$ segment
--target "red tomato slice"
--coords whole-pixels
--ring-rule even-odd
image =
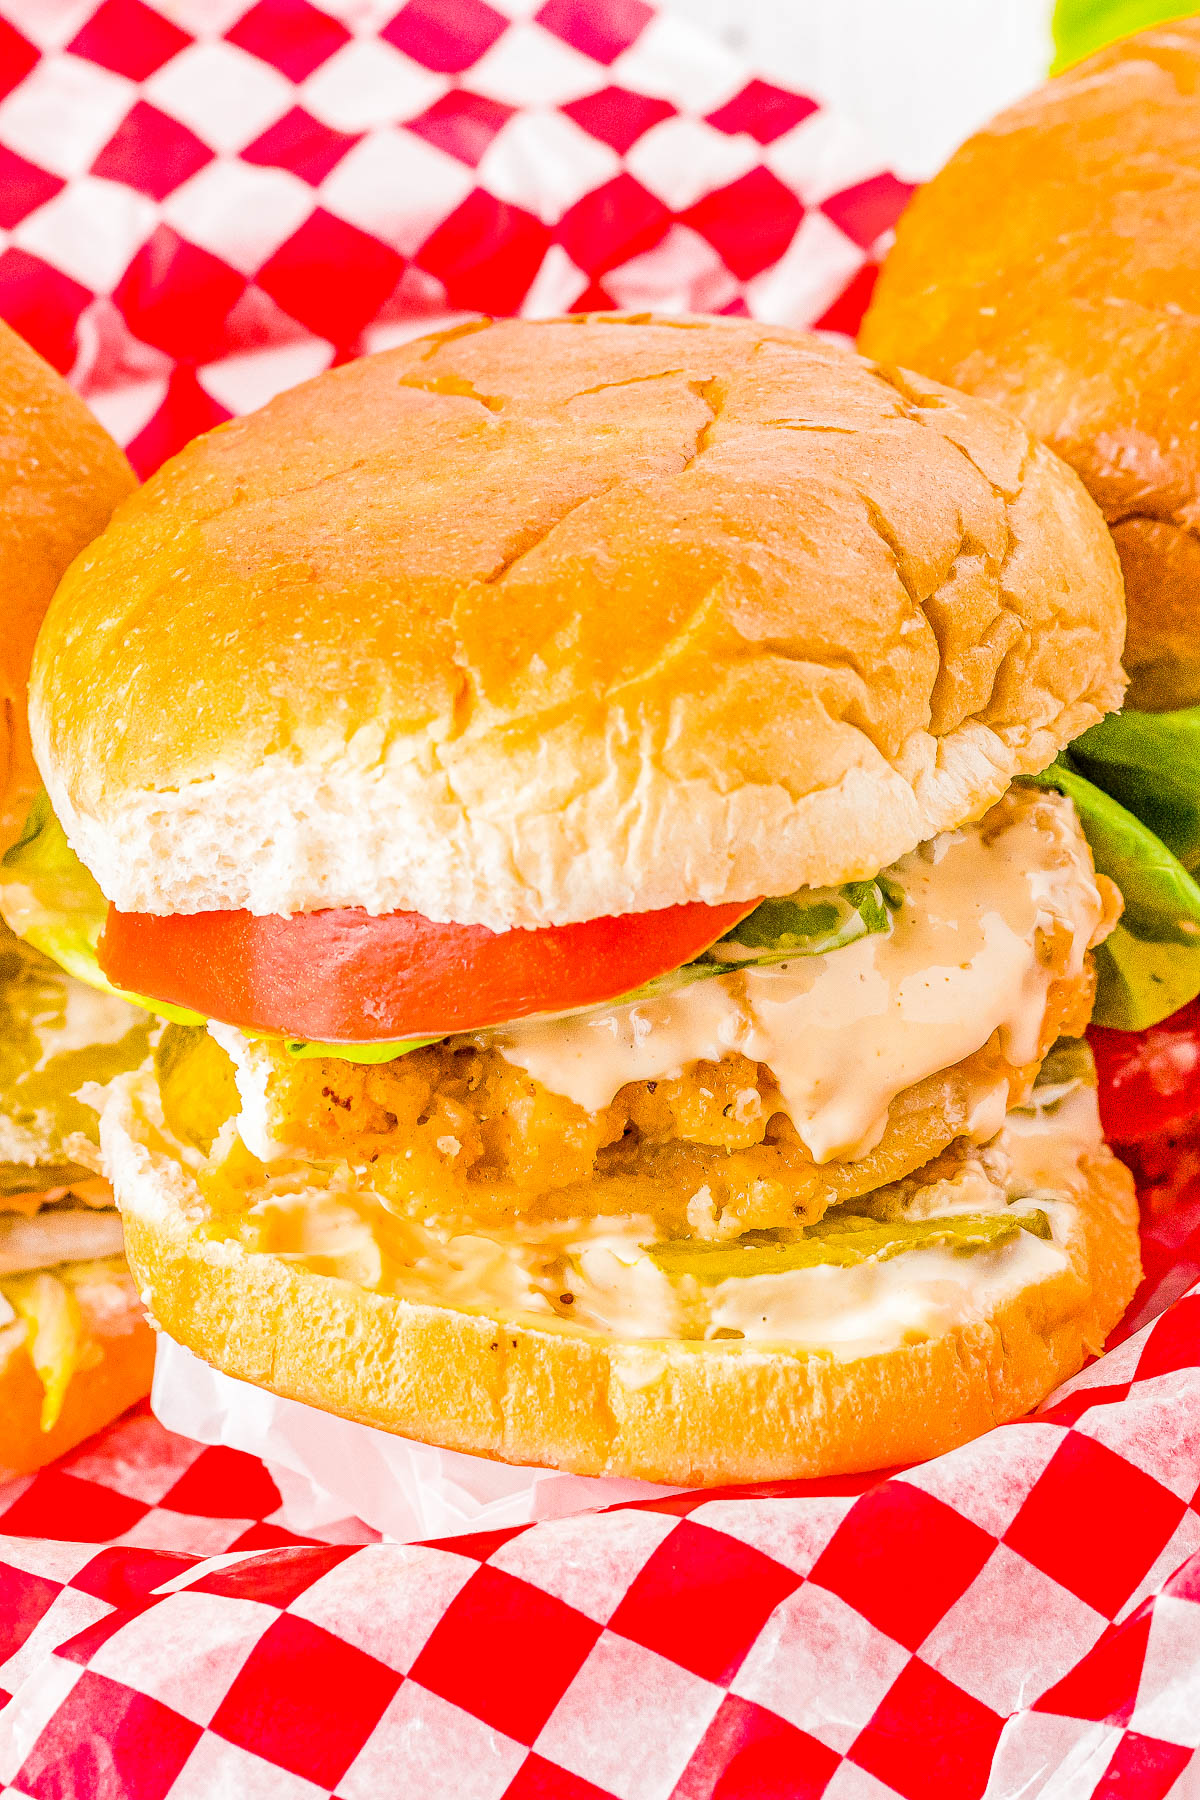
[[[696,957],[754,908],[757,900],[716,906],[697,903],[556,927],[494,933],[481,925],[438,923],[410,911],[375,917],[358,908],[331,909],[284,918],[231,911],[166,916],[121,913],[111,906],[99,947],[100,966],[115,984],[133,992],[171,1002],[244,1028],[335,1044],[446,1036],[543,1012],[570,1010],[616,998]]]
[[[1099,1108],[1106,1135],[1119,1144],[1130,1144],[1150,1139],[1200,1115],[1200,1000],[1195,1000],[1158,1025],[1137,1033],[1093,1026],[1087,1034],[1097,1063]]]

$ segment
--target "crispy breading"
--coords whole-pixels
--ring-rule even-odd
[[[817,1165],[788,1119],[770,1068],[733,1051],[719,1062],[697,1061],[673,1079],[629,1083],[600,1111],[590,1113],[567,1097],[552,1092],[495,1050],[452,1039],[383,1064],[358,1064],[331,1057],[294,1060],[278,1045],[254,1045],[260,1074],[265,1060],[264,1109],[271,1133],[299,1158],[370,1166],[374,1185],[391,1206],[416,1216],[462,1216],[484,1224],[637,1211],[655,1218],[663,1230],[713,1237],[811,1222],[833,1204],[902,1178],[966,1133],[981,1090],[1005,1080],[1009,1107],[1028,1097],[1044,1054],[1059,1036],[1081,1035],[1090,1014],[1095,979],[1089,959],[1081,976],[1051,983],[1036,1060],[1017,1068],[1000,1051],[998,1034],[965,1060],[908,1088],[893,1101],[882,1140],[863,1157]],[[231,1061],[208,1034],[171,1027],[159,1051],[160,1085],[168,1122],[177,1133],[207,1151],[238,1105]],[[1047,936],[1046,955],[1065,958],[1068,946]]]

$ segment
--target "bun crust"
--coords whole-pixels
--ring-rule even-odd
[[[58,1420],[47,1433],[39,1428],[43,1389],[24,1340],[14,1335],[6,1358],[0,1349],[0,1475],[24,1474],[49,1464],[115,1419],[150,1391],[154,1358],[154,1334],[145,1318],[131,1281],[124,1310],[106,1308],[103,1314],[86,1317],[89,1338],[100,1354],[99,1362],[72,1375]]]
[[[103,529],[116,505],[136,484],[124,455],[62,378],[6,325],[0,322],[0,625],[0,850],[17,834],[39,778],[31,756],[26,719],[26,687],[36,633],[58,583],[72,558]]]
[[[1002,413],[921,380],[885,372],[806,334],[731,321],[583,318],[469,325],[330,372],[188,446],[132,499],[64,582],[43,630],[30,697],[37,757],[70,840],[119,908],[159,913],[242,907],[261,914],[352,904],[500,927],[558,923],[699,899],[714,903],[868,875],[931,835],[974,816],[1120,700],[1123,612],[1117,559],[1098,515],[1073,475]]]
[[[964,144],[930,183],[919,190],[902,219],[859,339],[865,354],[905,365],[1006,406],[1075,468],[1113,527],[1127,582],[1130,703],[1155,709],[1200,702],[1200,446],[1194,426],[1200,411],[1200,17],[1163,25],[1110,46],[1037,90]]]
[[[101,1130],[125,1222],[127,1252],[144,1298],[160,1328],[214,1366],[280,1394],[400,1435],[506,1461],[685,1485],[799,1478],[883,1467],[928,1458],[1027,1411],[1099,1349],[1128,1304],[1140,1274],[1136,1202],[1130,1173],[1104,1147],[1087,1162],[1088,1189],[1069,1248],[1071,1267],[1005,1297],[987,1317],[930,1340],[851,1360],[760,1344],[619,1341],[560,1323],[536,1327],[405,1301],[298,1268],[293,1262],[206,1237],[196,1223],[204,1212],[191,1172],[142,1133],[127,1097],[109,1102]]]

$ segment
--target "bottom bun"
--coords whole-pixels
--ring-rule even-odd
[[[1136,1203],[1131,1176],[1102,1143],[1080,1156],[1062,1267],[1005,1293],[990,1311],[937,1335],[876,1353],[848,1357],[764,1342],[619,1339],[561,1321],[511,1320],[411,1301],[303,1268],[209,1231],[209,1211],[185,1157],[162,1132],[153,1093],[130,1081],[117,1084],[101,1124],[106,1158],[124,1217],[128,1258],[147,1306],[167,1334],[219,1369],[282,1395],[409,1438],[505,1461],[682,1486],[800,1478],[873,1469],[929,1458],[1028,1411],[1099,1349],[1128,1304],[1140,1276]]]
[[[124,1305],[106,1304],[102,1313],[85,1314],[88,1339],[99,1359],[72,1375],[58,1418],[47,1432],[39,1426],[44,1391],[23,1336],[14,1328],[0,1342],[0,1355],[7,1338],[10,1352],[0,1364],[0,1475],[27,1474],[55,1460],[109,1423],[150,1391],[153,1371],[155,1336],[146,1320],[132,1282],[125,1280],[121,1284],[125,1297]]]

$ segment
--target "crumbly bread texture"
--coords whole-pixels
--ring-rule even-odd
[[[1200,702],[1200,370],[1200,17],[1156,27],[1105,49],[1037,90],[964,144],[935,179],[919,190],[903,218],[862,329],[860,348],[1008,407],[1075,468],[1111,524],[1125,575],[1130,620],[1126,659],[1133,705],[1154,709]]]
[[[7,326],[0,322],[0,633],[0,851],[16,836],[38,779],[30,750],[26,720],[26,687],[36,634],[57,584],[71,560],[106,524],[116,504],[134,487],[134,477],[121,451],[59,375]]]
[[[48,1432],[40,1428],[43,1387],[31,1359],[25,1328],[19,1324],[0,1331],[0,1476],[27,1473],[47,1465],[102,1428],[150,1391],[154,1356],[154,1334],[146,1320],[133,1281],[126,1277],[121,1284],[122,1304],[114,1305],[115,1293],[110,1290],[103,1311],[88,1311],[84,1291],[84,1320],[91,1351],[89,1363],[72,1374],[58,1419]]]
[[[552,924],[700,899],[712,903],[867,876],[931,835],[976,815],[1121,699],[1123,614],[1119,568],[1101,519],[1072,472],[999,411],[795,331],[732,321],[591,317],[567,321],[472,323],[330,372],[193,443],[134,496],[61,587],[41,639],[30,696],[37,757],[69,839],[120,909],[160,913],[232,908],[285,913],[344,904],[503,927]]]
[[[1079,1197],[1067,1268],[1004,1295],[987,1315],[935,1337],[852,1359],[749,1341],[624,1341],[554,1320],[537,1326],[403,1300],[204,1233],[206,1209],[192,1170],[145,1121],[126,1082],[106,1107],[101,1130],[125,1220],[129,1261],[153,1318],[169,1335],[227,1373],[334,1413],[415,1439],[502,1460],[685,1485],[806,1477],[879,1467],[930,1457],[1027,1411],[1099,1349],[1129,1302],[1140,1274],[1135,1192],[1128,1172],[1103,1145],[1083,1163],[1088,1191]]]

